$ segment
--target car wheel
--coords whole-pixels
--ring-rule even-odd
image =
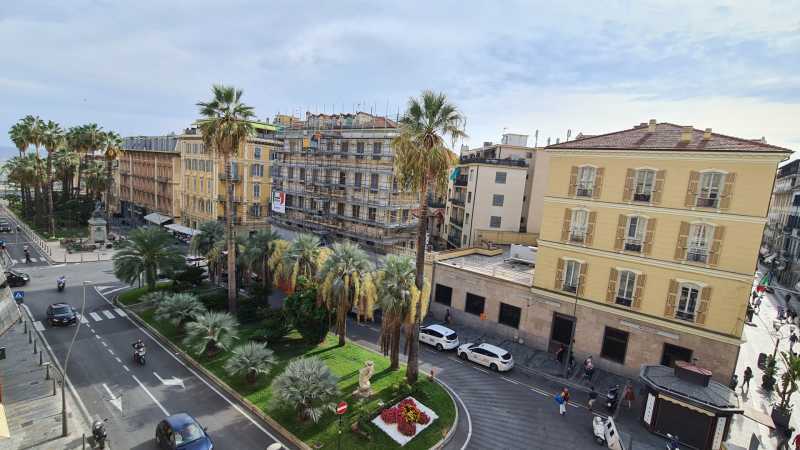
[[[441,352],[442,350],[443,352],[443,346],[441,344],[437,343],[436,346],[437,351]]]
[[[468,357],[466,353],[467,352],[462,352],[459,356],[462,358],[460,359],[467,360],[468,358]]]
[[[493,371],[497,372],[498,370],[498,366],[496,364],[492,363],[490,365],[490,369]]]

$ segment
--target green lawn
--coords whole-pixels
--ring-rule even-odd
[[[132,305],[138,303],[141,296],[142,296],[148,292],[146,285],[145,287],[135,288],[127,290],[118,295],[117,299],[121,303],[125,305]],[[169,282],[161,282],[156,284],[156,290],[166,290],[170,287],[171,283]]]
[[[257,384],[249,385],[240,377],[231,377],[224,372],[223,365],[230,354],[224,354],[209,358],[198,356],[197,360],[207,368],[301,439],[313,447],[315,443],[320,443],[326,448],[336,448],[337,426],[335,414],[329,413],[318,424],[298,422],[294,412],[281,409],[270,403],[271,393],[269,386],[274,377],[281,373],[291,359],[303,356],[315,356],[323,360],[340,380],[338,384],[343,400],[348,402],[350,408],[345,418],[348,429],[342,433],[342,448],[376,449],[401,448],[382,431],[372,426],[370,432],[370,441],[349,431],[349,425],[353,419],[356,404],[351,394],[358,387],[358,371],[367,359],[375,362],[375,373],[371,380],[375,396],[361,408],[377,412],[378,402],[396,399],[395,385],[404,378],[404,367],[396,371],[390,371],[388,359],[352,342],[342,347],[337,346],[338,338],[331,334],[320,345],[310,345],[303,342],[298,333],[292,333],[282,342],[272,347],[279,362],[269,375],[261,378]],[[455,419],[455,408],[449,396],[441,386],[422,377],[413,396],[440,415],[439,419],[402,448],[417,450],[428,449],[437,443],[445,434]],[[141,317],[184,349],[174,327],[169,324],[155,321],[152,310],[142,312]],[[257,326],[243,326],[240,331],[240,339],[244,341],[257,332]]]

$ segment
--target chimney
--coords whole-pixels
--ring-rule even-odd
[[[682,128],[680,140],[683,143],[687,143],[691,142],[693,131],[693,127],[691,126],[686,126]]]
[[[706,128],[704,132],[703,139],[703,140],[707,141],[711,139],[712,135],[712,129],[710,128]]]
[[[654,119],[650,119],[648,125],[648,131],[649,133],[653,133],[656,131],[656,127],[657,121]]]

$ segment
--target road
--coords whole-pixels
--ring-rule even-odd
[[[22,232],[17,233],[14,229],[16,225],[16,221],[5,213],[5,209],[0,209],[0,217],[7,219],[12,224],[12,232],[0,232],[0,240],[3,240],[12,263],[12,267],[16,270],[25,271],[27,267],[32,267],[48,265],[48,260],[42,255],[37,246],[33,244],[28,240],[31,238]],[[25,263],[24,249],[26,245],[29,250],[31,258],[29,263]]]
[[[264,450],[278,435],[264,423],[244,413],[238,405],[220,393],[139,328],[120,310],[113,307],[102,294],[110,294],[124,286],[113,276],[109,262],[31,268],[28,272],[33,279],[26,288],[25,303],[36,320],[34,326],[41,330],[59,361],[63,365],[69,343],[77,327],[51,327],[45,323],[46,308],[50,303],[65,301],[80,311],[82,307],[83,291],[81,280],[89,278],[95,283],[86,289],[86,302],[82,321],[69,361],[68,376],[92,417],[110,418],[107,426],[113,449],[152,449],[155,426],[162,417],[179,412],[187,412],[196,417],[214,439],[216,449]],[[131,344],[141,336],[147,345],[147,363],[144,367],[133,363]],[[67,287],[63,293],[56,290],[55,279],[61,274],[67,276]]]

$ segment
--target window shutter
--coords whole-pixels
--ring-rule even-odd
[[[588,263],[580,263],[580,270],[578,282],[578,286],[577,295],[582,297],[584,292],[585,286],[586,276]]]
[[[651,203],[656,204],[660,204],[662,199],[662,195],[664,187],[666,171],[664,170],[657,170],[655,177],[655,181],[651,198]]]
[[[593,241],[593,236],[595,228],[596,221],[596,217],[597,213],[594,211],[589,212],[587,222],[587,228],[585,242],[584,240],[585,245],[591,245]]]
[[[695,318],[695,322],[699,324],[705,324],[707,314],[709,306],[711,293],[711,287],[705,287],[701,289],[700,296],[700,301],[696,313]]]
[[[568,189],[568,196],[575,196],[578,180],[578,166],[572,166],[571,168],[569,184]]]
[[[563,285],[563,278],[565,262],[563,258],[559,258],[557,264],[555,278],[555,283],[554,290],[561,290]]]
[[[633,169],[628,168],[626,173],[626,177],[624,186],[623,197],[623,202],[628,202],[632,200],[634,189],[634,181],[636,173],[637,172]]]
[[[673,279],[674,280],[670,280],[669,289],[666,302],[665,311],[665,316],[672,319],[675,315],[676,302],[678,293],[678,288],[679,286],[677,281]]]
[[[643,251],[645,255],[650,255],[652,248],[654,239],[654,235],[656,223],[656,219],[652,218],[648,218],[646,221],[646,229],[644,239]]]
[[[690,174],[685,201],[685,207],[695,207],[697,203],[698,185],[699,183],[700,173],[696,171],[691,171]]]
[[[593,199],[599,199],[601,195],[602,191],[604,175],[604,168],[601,167],[596,169],[595,179],[593,193]]]
[[[610,268],[610,274],[607,291],[606,300],[607,303],[615,303],[616,302],[618,271],[614,268]]]
[[[632,306],[635,309],[640,309],[643,299],[643,293],[646,283],[646,274],[637,274],[635,282],[636,286],[635,286],[633,303]]]
[[[571,223],[572,213],[572,209],[566,208],[564,212],[564,215],[562,227],[561,240],[565,242],[569,242],[569,238]]]
[[[618,223],[615,241],[614,247],[616,251],[621,251],[623,247],[624,243],[625,230],[627,223],[627,216],[620,214],[618,219]]]
[[[711,244],[709,255],[709,265],[715,266],[719,264],[722,242],[724,238],[725,226],[715,226],[714,229],[713,240]]]
[[[726,210],[730,208],[730,205],[733,193],[734,185],[736,178],[736,173],[727,173],[725,177],[723,189],[721,195],[719,208],[722,210]]]
[[[688,246],[688,237],[690,226],[688,222],[683,221],[680,226],[675,255],[675,260],[685,260]]]

